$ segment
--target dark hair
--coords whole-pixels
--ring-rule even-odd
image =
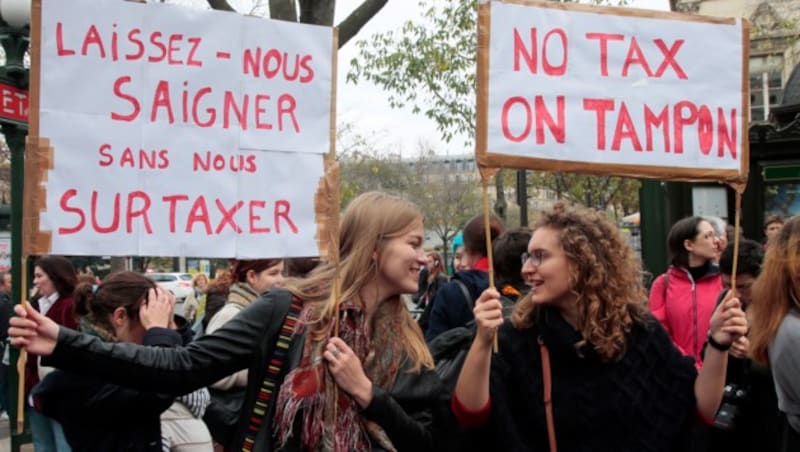
[[[109,318],[117,308],[124,307],[129,317],[138,320],[138,312],[141,305],[147,297],[148,290],[157,286],[153,281],[138,273],[129,271],[121,271],[109,275],[98,287],[88,283],[82,283],[77,286],[74,293],[74,306],[75,314],[80,317],[86,317],[92,324],[101,326],[113,333],[114,329]]]
[[[287,276],[292,277],[299,277],[301,278],[306,276],[320,264],[320,257],[303,257],[301,258],[296,258],[286,259],[285,263]]]
[[[231,271],[224,269],[219,269],[216,274],[216,277],[209,282],[206,291],[207,294],[215,293],[220,294],[226,299],[230,288],[230,287],[233,282],[233,277]]]
[[[95,276],[90,274],[84,274],[86,273],[82,274],[77,275],[77,282],[78,284],[85,283],[92,284],[92,285],[97,283],[97,280]]]
[[[685,240],[693,240],[698,236],[700,223],[709,221],[701,216],[692,216],[677,221],[670,229],[667,240],[670,256],[671,264],[677,267],[688,268],[689,262],[689,254],[684,245]]]
[[[763,245],[755,241],[748,239],[742,239],[739,244],[737,270],[736,275],[749,274],[756,278],[759,275],[764,256]],[[720,271],[725,274],[731,275],[733,270],[734,243],[730,243],[725,249],[721,255],[719,263]]]
[[[53,284],[59,296],[72,296],[77,284],[77,273],[71,262],[66,257],[52,255],[50,256],[43,256],[37,259],[34,266],[40,268],[48,277]]]
[[[255,260],[237,260],[232,263],[232,268],[231,272],[233,276],[233,280],[236,282],[246,282],[247,274],[250,270],[259,273],[267,269],[280,263],[284,259],[257,259]]]
[[[766,229],[770,224],[777,223],[784,224],[784,220],[780,215],[776,215],[774,214],[767,217],[764,222],[764,229]]]
[[[483,214],[479,214],[468,221],[463,229],[463,241],[465,249],[467,252],[484,256],[488,255],[486,244],[486,235]],[[490,225],[490,235],[493,242],[505,229],[501,219],[494,215],[490,215],[489,219]]]
[[[533,232],[527,227],[510,229],[499,236],[493,241],[493,269],[500,283],[497,285],[501,288],[503,284],[510,284],[515,285],[523,282],[521,274],[522,265],[521,256],[526,251]]]

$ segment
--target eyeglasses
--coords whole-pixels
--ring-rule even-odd
[[[742,283],[737,283],[736,286],[736,290],[739,291],[749,290],[752,286],[754,281],[748,281],[750,282]],[[723,280],[723,288],[730,290],[731,288],[730,280]]]
[[[534,250],[533,253],[522,253],[521,258],[521,262],[523,266],[529,261],[532,265],[536,267],[540,266],[545,258],[546,257],[544,251],[540,250]]]

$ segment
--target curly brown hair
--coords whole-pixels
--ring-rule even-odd
[[[605,363],[621,359],[626,350],[626,337],[636,323],[644,323],[647,311],[644,303],[647,298],[641,276],[641,265],[625,239],[614,224],[602,213],[595,210],[571,206],[559,201],[551,210],[542,212],[533,229],[547,228],[558,231],[560,243],[572,269],[569,276],[571,289],[579,296],[578,307],[577,328],[582,335],[582,340],[575,345],[579,353],[584,347],[591,346]],[[512,317],[512,324],[519,329],[532,328],[540,307],[532,302],[530,293],[517,302]]]

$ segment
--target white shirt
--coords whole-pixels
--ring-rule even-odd
[[[39,310],[42,315],[46,315],[49,310],[59,299],[59,294],[55,292],[49,296],[41,296],[38,301],[39,305]],[[54,370],[54,367],[41,366],[41,357],[36,356],[37,364],[37,371],[40,381],[48,374]],[[29,402],[32,407],[33,405],[32,396],[29,396]]]
[[[39,310],[42,315],[46,315],[50,308],[57,302],[59,298],[59,293],[55,292],[49,296],[45,296],[41,297],[38,301],[39,305]]]

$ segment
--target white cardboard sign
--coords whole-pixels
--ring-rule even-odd
[[[491,13],[481,50],[484,54],[485,111],[485,123],[483,150],[479,139],[478,155],[484,154],[496,166],[525,166],[537,169],[543,161],[549,161],[545,168],[572,170],[568,163],[576,163],[581,172],[636,174],[635,167],[643,168],[643,177],[703,179],[707,176],[718,180],[746,173],[747,111],[743,27],[740,19],[715,22],[668,13],[648,14],[615,9],[565,5],[521,4],[494,1],[482,7],[482,14]]]
[[[170,5],[88,0],[41,0],[40,66],[39,137],[47,139],[52,150],[52,167],[45,178],[46,208],[41,212],[39,228],[51,232],[51,253],[75,255],[160,255],[250,258],[319,255],[314,198],[323,171],[323,156],[331,151],[333,87],[334,33],[332,28],[261,19],[224,12],[187,9]]]

